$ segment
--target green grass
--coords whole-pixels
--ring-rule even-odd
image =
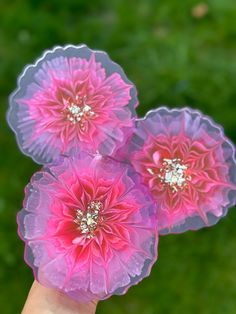
[[[138,111],[141,116],[148,110],[163,103],[172,107],[188,105],[200,109],[224,126],[227,135],[235,142],[236,92],[236,0],[208,0],[209,12],[204,18],[196,19],[191,14],[192,7],[198,2],[193,0],[178,1],[174,0],[101,0],[94,1],[64,0],[0,1],[0,147],[0,305],[1,313],[19,313],[33,279],[31,271],[23,261],[23,243],[17,238],[15,217],[16,213],[21,207],[24,187],[32,174],[38,167],[28,158],[22,155],[16,145],[15,139],[5,120],[8,96],[16,86],[16,78],[26,64],[32,62],[46,49],[58,44],[77,43],[86,43],[92,48],[104,50],[125,69],[128,76],[138,87],[140,103]],[[129,314],[133,313],[152,314],[156,313],[195,314],[236,314],[236,230],[235,225],[236,213],[233,208],[227,217],[214,227],[196,232],[190,232],[180,235],[172,235],[160,238],[159,259],[152,271],[151,276],[133,288],[124,297],[114,297],[99,304],[98,313]]]

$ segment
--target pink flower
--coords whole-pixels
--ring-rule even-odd
[[[8,121],[10,126],[16,134],[18,144],[23,153],[33,158],[36,162],[43,164],[53,161],[60,154],[66,155],[83,150],[111,155],[122,144],[124,140],[133,130],[134,119],[136,115],[135,108],[138,102],[136,90],[134,86],[127,78],[120,66],[111,61],[105,52],[93,51],[84,45],[78,46],[55,47],[52,51],[47,51],[34,65],[28,66],[20,77],[17,89],[10,98],[10,108],[8,114]]]
[[[151,268],[157,257],[157,242],[155,206],[147,188],[140,181],[140,177],[129,166],[113,161],[109,157],[91,156],[83,153],[76,157],[62,158],[55,164],[43,169],[35,174],[25,191],[26,195],[22,209],[18,215],[19,234],[25,242],[25,260],[32,267],[35,277],[39,282],[48,287],[53,287],[62,291],[78,301],[88,301],[94,299],[104,299],[114,294],[124,294],[130,286],[136,284],[143,278],[149,275]]]
[[[203,116],[200,112],[186,108],[169,110],[168,108],[163,107],[156,110],[150,111],[145,118],[137,121],[136,130],[129,147],[129,158],[136,171],[142,175],[143,180],[149,187],[156,201],[158,210],[158,228],[161,233],[176,232],[182,232],[189,229],[196,229],[214,224],[222,217],[226,215],[228,208],[235,204],[236,196],[236,171],[235,150],[233,145],[225,136],[222,128],[214,123],[209,117]]]

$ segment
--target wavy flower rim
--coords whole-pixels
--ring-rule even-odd
[[[36,58],[33,62],[29,64],[24,67],[21,73],[17,78],[17,82],[15,90],[10,94],[9,99],[9,106],[6,115],[6,119],[8,124],[15,135],[17,145],[21,152],[28,157],[38,164],[43,165],[52,162],[52,160],[48,162],[44,162],[41,157],[36,157],[27,150],[22,147],[23,140],[20,137],[18,128],[16,123],[18,110],[14,108],[16,104],[15,98],[19,95],[23,95],[31,78],[33,81],[33,77],[36,71],[40,69],[42,64],[46,61],[50,61],[57,57],[59,57],[64,53],[70,53],[71,57],[76,57],[79,50],[86,49],[90,56],[93,52],[95,54],[98,61],[103,65],[106,70],[106,74],[110,75],[113,73],[118,73],[124,81],[124,82],[132,87],[130,90],[130,100],[127,106],[131,113],[131,117],[134,121],[137,117],[136,109],[139,104],[138,93],[135,84],[129,79],[121,66],[116,62],[112,60],[107,52],[100,50],[94,50],[90,48],[85,44],[74,45],[72,44],[62,46],[56,45],[52,49],[48,49],[43,52],[40,57]],[[116,146],[111,154],[112,155],[121,146],[121,144]],[[84,56],[87,60],[87,54],[85,51]]]
[[[130,274],[130,283],[125,286],[117,288],[114,292],[106,295],[105,297],[101,298],[85,300],[80,300],[81,303],[87,302],[90,300],[104,300],[109,298],[114,295],[120,296],[126,294],[129,289],[136,285],[144,279],[150,275],[152,268],[156,262],[158,258],[158,244],[159,240],[157,226],[153,227],[153,242],[151,247],[152,255],[152,259],[145,260],[141,274],[133,277]],[[32,248],[28,244],[31,240],[24,237],[23,225],[25,216],[24,211],[24,203],[22,209],[16,215],[17,226],[18,224],[17,231],[19,238],[23,241],[24,245],[24,260],[27,265],[32,269],[34,277],[39,283],[37,270],[38,271],[39,267],[35,266],[33,262],[34,261],[34,257],[32,252]],[[71,157],[67,157],[60,156],[57,161],[50,164],[45,165],[38,171],[34,173],[29,182],[25,187],[24,191],[25,195],[25,199],[27,199],[31,193],[32,183],[40,179],[34,178],[38,176],[42,176],[44,172],[48,172],[51,166],[60,166],[64,160]],[[134,169],[127,164],[122,163],[115,160],[110,156],[106,156],[96,155],[100,157],[108,159],[106,160],[111,160],[111,162],[118,163],[129,170],[135,178],[135,182],[142,186],[143,191],[150,194],[147,187],[142,183],[140,175],[134,171]],[[78,302],[78,298],[72,294],[66,293],[70,298]],[[65,294],[66,292],[56,287],[52,287],[56,290]],[[95,154],[87,154],[87,151],[85,154],[90,156],[96,158]],[[91,292],[87,291],[86,294],[90,295]],[[79,154],[84,154],[83,152]],[[55,175],[52,173],[53,177]],[[75,158],[74,156],[71,158]],[[87,298],[87,296],[84,297]]]
[[[224,128],[219,124],[214,121],[210,116],[205,114],[201,112],[201,110],[191,108],[186,106],[181,108],[171,108],[162,105],[162,106],[148,111],[145,116],[137,119],[135,125],[137,129],[139,123],[144,122],[152,116],[162,111],[168,114],[178,113],[180,114],[186,112],[190,115],[194,114],[200,117],[202,121],[204,121],[213,129],[219,133],[221,138],[223,139],[224,145],[228,145],[231,151],[232,162],[229,168],[229,177],[233,176],[236,177],[236,172],[231,171],[230,169],[235,168],[236,171],[236,151],[235,147],[232,141],[228,138],[226,136],[224,132]],[[219,220],[227,215],[230,208],[236,205],[236,194],[232,198],[228,197],[228,203],[223,207],[222,205],[222,215],[218,217],[214,215],[210,212],[207,212],[206,215],[208,220],[208,224],[206,225],[199,215],[185,218],[185,220],[176,225],[169,228],[164,228],[158,230],[159,235],[175,234],[179,234],[188,231],[196,231],[204,227],[210,227],[214,225],[219,222]],[[228,192],[228,195],[233,193],[232,190]],[[234,189],[236,190],[236,182]],[[234,177],[235,183],[236,181]]]

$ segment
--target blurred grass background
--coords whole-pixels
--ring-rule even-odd
[[[44,50],[58,44],[85,43],[95,49],[106,50],[112,58],[124,68],[127,75],[138,86],[140,105],[138,111],[141,116],[149,109],[164,103],[172,107],[187,105],[200,109],[224,126],[227,135],[235,142],[236,138],[235,126],[236,110],[236,0],[210,0],[203,3],[192,0],[99,0],[95,1],[77,0],[22,0],[0,1],[0,191],[0,311],[4,314],[20,312],[33,279],[31,271],[23,261],[23,243],[17,238],[15,217],[16,213],[21,207],[24,187],[32,174],[39,167],[19,152],[13,135],[6,123],[5,118],[8,96],[16,86],[16,78],[26,64],[33,62]],[[128,313],[153,314],[171,313],[180,314],[196,313],[207,314],[236,314],[236,213],[233,208],[227,217],[214,227],[196,232],[190,232],[180,235],[172,235],[160,238],[159,259],[152,271],[151,276],[135,287],[131,288],[126,296],[112,298],[99,304],[98,313],[124,314]]]

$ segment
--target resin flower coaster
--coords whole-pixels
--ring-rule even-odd
[[[38,163],[44,165],[41,171],[35,173],[26,188],[23,209],[17,214],[18,232],[25,244],[25,261],[32,269],[36,280],[45,286],[57,289],[79,302],[105,299],[113,295],[120,295],[149,275],[152,267],[157,258],[158,234],[177,233],[212,225],[227,214],[228,209],[236,203],[236,171],[235,148],[225,136],[222,128],[198,111],[188,108],[171,110],[165,107],[150,111],[143,119],[137,119],[135,108],[138,104],[136,88],[127,78],[120,66],[110,60],[106,52],[94,51],[84,45],[74,46],[69,45],[48,51],[33,65],[27,66],[19,79],[17,89],[11,96],[7,117],[9,125],[15,133],[21,151]]]
[[[83,153],[76,157],[66,158],[61,158],[56,164],[45,167],[39,172],[35,173],[25,191],[24,208],[18,213],[18,230],[21,237],[25,242],[25,260],[33,270],[36,279],[42,284],[62,291],[77,301],[87,301],[95,299],[104,299],[114,294],[123,294],[130,287],[149,275],[151,268],[157,257],[157,246],[156,217],[155,206],[148,190],[140,181],[140,177],[130,166],[112,161],[110,157],[92,156]]]
[[[205,226],[209,226],[216,223],[219,219],[227,214],[227,210],[236,203],[236,171],[235,150],[233,145],[225,136],[222,128],[213,122],[210,118],[203,115],[198,111],[187,108],[170,110],[163,107],[149,112],[144,119],[137,120],[136,129],[128,148],[129,159],[135,170],[141,174],[144,182],[148,185],[156,202],[158,210],[158,228],[160,233],[181,232],[191,229],[195,230]]]
[[[67,155],[83,150],[110,155],[123,143],[125,138],[132,132],[136,115],[135,108],[138,104],[136,88],[127,78],[120,66],[110,60],[106,52],[94,51],[83,45],[56,47],[50,51],[46,51],[42,57],[33,65],[26,67],[19,79],[17,88],[10,98],[10,107],[8,113],[8,123],[16,135],[18,144],[23,153],[31,157],[39,164],[44,164],[55,160],[60,154]]]

